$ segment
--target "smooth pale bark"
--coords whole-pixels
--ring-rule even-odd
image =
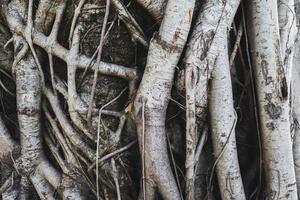
[[[55,199],[53,195],[55,192],[54,188],[50,186],[48,182],[41,176],[38,174],[32,174],[30,177],[31,182],[32,182],[35,187],[35,191],[36,190],[38,194],[40,199],[43,200],[55,200]]]
[[[187,48],[183,62],[183,66],[185,66],[185,79],[186,101],[186,151],[186,161],[185,165],[186,169],[186,194],[188,199],[193,199],[194,197],[195,165],[195,149],[198,138],[198,134],[196,130],[200,133],[206,120],[207,106],[207,99],[208,81],[210,78],[211,69],[212,67],[208,65],[207,52],[209,50],[219,23],[221,19],[223,4],[219,0],[214,1],[206,1],[202,8],[198,17]],[[202,192],[206,194],[206,191]]]
[[[299,122],[300,118],[300,53],[299,42],[297,41],[295,49],[295,53],[293,62],[292,77],[292,97],[293,105],[292,109],[294,120],[294,129],[293,148],[294,162],[295,170],[297,185],[297,192],[300,191],[300,126]],[[299,193],[299,192],[298,193],[298,198],[300,198]]]
[[[230,68],[227,41],[229,36],[228,36],[232,21],[239,4],[239,1],[224,4],[225,8],[221,18],[225,18],[228,19],[220,22],[217,28],[219,29],[214,37],[214,40],[208,52],[208,59],[213,68],[212,70],[209,100],[209,104],[210,120],[214,155],[216,159],[215,164],[217,169],[218,181],[222,199],[246,199],[238,161],[235,134],[235,126],[238,120],[233,106],[233,101],[232,86],[230,72]],[[212,59],[209,55],[213,55],[216,56]]]
[[[134,102],[134,116],[136,121],[141,155],[142,155],[142,160],[145,165],[144,174],[145,178],[143,182],[144,186],[141,194],[146,196],[147,199],[154,199],[154,187],[158,188],[164,199],[180,199],[180,196],[175,179],[172,173],[167,151],[167,147],[165,131],[166,110],[168,105],[172,87],[175,68],[187,39],[192,19],[195,0],[189,0],[185,1],[177,0],[170,0],[167,4],[165,14],[158,33],[151,39],[145,71]]]
[[[295,50],[293,62],[292,75],[292,95],[291,93],[292,99],[292,111],[294,128],[293,147],[294,164],[295,168],[296,179],[297,183],[298,199],[300,198],[300,165],[300,123],[299,125],[300,117],[300,53],[299,38],[300,16],[300,1],[296,0],[295,3],[296,18],[297,30],[298,30],[297,39],[295,43]]]
[[[222,199],[245,199],[244,193],[237,160],[235,134],[234,128],[237,121],[233,107],[233,103],[228,56],[228,31],[238,6],[239,0],[233,1],[210,0],[205,3],[200,13],[191,37],[183,63],[186,68],[187,122],[187,147],[186,151],[187,159],[186,163],[187,199],[193,199],[195,154],[198,126],[202,129],[207,109],[207,96],[211,98],[209,104],[214,152],[216,159],[216,165]],[[136,97],[134,105],[134,113],[137,126],[142,159],[145,164],[145,176],[143,180],[146,186],[145,199],[155,199],[155,189],[159,189],[164,199],[179,199],[180,196],[169,164],[165,138],[165,130],[166,110],[169,102],[175,68],[183,49],[190,26],[194,1],[169,0],[165,16],[159,33],[152,38],[144,76]],[[255,51],[253,55],[256,65],[258,89],[260,103],[261,119],[268,122],[262,125],[262,130],[270,130],[264,132],[263,138],[267,139],[264,144],[269,151],[265,154],[266,172],[272,171],[272,166],[282,165],[282,156],[286,157],[281,168],[269,173],[278,180],[271,179],[269,198],[294,199],[295,190],[290,171],[291,145],[287,145],[289,129],[285,123],[288,118],[290,97],[289,88],[291,65],[299,62],[296,57],[292,63],[293,40],[291,33],[294,21],[288,8],[282,5],[272,5],[276,1],[256,0],[265,7],[254,13],[260,17],[254,19],[257,34],[253,34]],[[66,176],[51,170],[51,165],[38,162],[45,159],[42,155],[39,132],[41,121],[39,116],[41,96],[41,89],[38,68],[29,51],[16,66],[18,109],[21,132],[26,134],[21,135],[22,155],[31,159],[36,157],[38,161],[30,163],[29,173],[35,170],[35,174],[30,173],[30,179],[41,199],[54,199],[51,195],[54,187],[60,184],[59,180],[63,177],[62,184],[65,188],[61,194],[63,199],[79,199],[83,198],[80,187],[74,188],[78,173],[70,174],[63,170]],[[85,68],[91,60],[87,57],[73,52],[65,48],[43,31],[49,28],[41,27],[41,23],[37,23],[32,36],[33,42],[44,49],[47,53],[62,59],[69,64],[69,78],[67,100],[71,101],[73,95],[73,108],[69,105],[71,114],[81,102],[74,100],[77,97],[75,79],[76,68]],[[58,140],[60,145],[67,142],[74,152],[78,151],[91,161],[94,161],[95,153],[81,137],[78,131],[64,113],[58,98],[52,90],[45,88],[44,93],[49,101],[46,105],[52,107],[51,114],[56,115],[59,125],[56,129],[62,129],[62,133],[67,141]],[[102,73],[131,80],[136,78],[135,70],[112,64],[102,62],[98,64],[91,64]],[[0,120],[0,145],[4,144],[7,149],[0,149],[0,160],[10,154],[16,146]],[[14,16],[12,20],[7,20],[11,25],[11,30],[19,42],[23,40],[25,27],[20,16]],[[158,7],[163,1],[136,0],[142,4],[156,7],[159,12],[156,19],[161,20],[163,6]],[[50,0],[40,0],[35,16],[39,16],[42,22],[46,17],[45,13],[39,11],[40,6],[49,9]],[[298,91],[299,71],[296,67],[294,82],[296,86],[294,92],[296,96],[294,112],[297,120]],[[297,162],[300,142],[297,126],[294,151],[295,168],[297,173]],[[24,173],[21,165],[22,183],[28,184],[28,172]],[[279,9],[279,13],[273,12],[270,18],[267,11],[275,7]],[[209,79],[211,79],[211,94],[207,95]],[[292,7],[292,0],[283,0],[282,2]],[[24,19],[25,11],[14,9],[13,12],[19,12]],[[81,125],[76,123],[75,117],[71,116],[71,120],[82,130]],[[20,199],[28,199],[26,190]],[[273,186],[279,186],[278,191],[273,191]],[[50,139],[55,138],[59,134],[52,134]],[[31,79],[36,85],[27,83]],[[28,144],[35,142],[32,149]],[[260,23],[266,19],[268,23]],[[280,194],[286,190],[286,194]]]
[[[76,108],[80,108],[80,109],[88,107],[87,105],[84,105],[84,103],[80,97],[77,92],[76,85],[76,76],[77,66],[76,64],[78,60],[77,61],[77,56],[79,52],[80,36],[80,26],[77,26],[74,31],[73,33],[74,35],[72,41],[72,45],[70,49],[70,56],[74,58],[73,59],[69,59],[67,63],[68,67],[67,68],[68,72],[67,74],[68,96],[68,105],[70,117],[72,121],[77,127],[80,130],[93,141],[95,141],[96,140],[95,135],[91,134],[88,128],[86,123],[81,117],[77,111],[78,109]]]
[[[209,99],[209,106],[211,125],[212,139],[213,143],[214,155],[216,159],[218,180],[222,199],[240,199],[238,200],[246,199],[238,161],[235,133],[235,126],[237,121],[237,117],[233,105],[232,83],[231,82],[230,69],[226,34],[222,34],[222,36],[217,40],[218,44],[218,48],[213,51],[217,54],[217,56],[212,74],[212,76]],[[227,32],[228,30],[223,28],[223,32]]]
[[[58,120],[64,132],[74,146],[76,148],[80,149],[80,150],[85,156],[91,160],[94,160],[95,155],[95,151],[84,142],[77,132],[72,126],[70,122],[64,114],[59,102],[58,97],[54,95],[52,91],[48,88],[45,88],[43,92],[45,96],[48,100],[54,113]]]
[[[279,28],[280,36],[281,50],[282,58],[284,66],[284,70],[286,74],[286,76],[291,77],[292,68],[293,62],[293,58],[295,42],[297,32],[296,25],[295,7],[294,6],[295,3],[294,0],[282,0],[278,1],[278,14]],[[287,85],[290,85],[291,78],[290,78],[288,79],[287,80]]]
[[[195,174],[194,169],[195,164],[194,161],[198,158],[194,158],[194,153],[196,144],[198,137],[196,130],[201,131],[206,120],[207,106],[207,102],[208,82],[211,77],[211,72],[213,67],[216,67],[215,62],[220,50],[225,51],[223,46],[227,36],[227,31],[230,27],[240,2],[239,0],[232,1],[224,3],[220,0],[207,0],[204,4],[198,17],[189,42],[183,62],[186,72],[186,90],[187,100],[186,104],[187,112],[186,140],[187,144],[186,153],[186,184],[188,198],[193,198],[189,191],[190,188],[191,194],[194,186],[194,178]],[[226,190],[226,177],[222,176],[218,176],[221,190]],[[219,140],[219,131],[213,132],[212,137],[215,143]],[[232,119],[225,118],[226,124],[232,124]],[[214,154],[218,155],[219,149],[215,144]],[[222,166],[224,160],[218,161],[218,166]],[[232,110],[233,108],[229,101],[228,105]],[[231,147],[236,151],[236,147],[233,144]],[[196,116],[196,125],[193,121]],[[188,81],[193,82],[192,86]],[[233,164],[238,166],[238,162]],[[222,64],[226,67],[229,67],[225,64]],[[241,181],[241,179],[237,179],[237,181]],[[240,196],[244,196],[243,192]],[[211,122],[216,125],[214,121]],[[190,91],[191,89],[195,91]]]
[[[195,74],[197,79],[195,97],[196,115],[200,118],[199,121],[204,120],[207,106],[207,97],[208,81],[210,78],[210,74],[214,64],[217,55],[211,52],[211,49],[216,48],[217,43],[216,40],[224,33],[220,26],[226,26],[230,27],[240,2],[239,0],[236,0],[228,2],[224,5],[221,0],[211,0],[206,2],[203,6],[197,20],[196,25],[193,30],[183,62],[183,65],[187,68],[195,68],[199,72]]]
[[[55,120],[51,116],[49,111],[44,103],[43,109],[45,113],[47,119],[50,124],[52,129],[53,129],[52,133],[56,138],[58,142],[63,150],[64,154],[64,160],[61,156],[56,146],[48,136],[45,137],[46,142],[50,149],[53,155],[56,159],[63,172],[61,178],[56,178],[58,177],[48,173],[46,174],[43,173],[44,170],[40,169],[39,171],[51,184],[55,188],[59,187],[61,192],[61,196],[65,199],[72,197],[79,200],[81,199],[85,199],[85,193],[83,192],[86,188],[85,182],[86,178],[81,176],[83,175],[76,171],[81,167],[78,160],[75,156],[66,141],[66,139],[60,131]]]
[[[290,77],[285,76],[283,61],[281,55],[281,47],[280,47],[277,2],[276,0],[256,0],[250,3],[250,11],[251,15],[247,18],[252,30],[250,35],[252,37],[251,46],[252,58],[254,66],[254,72],[256,80],[256,89],[258,97],[258,105],[261,131],[262,145],[264,164],[267,186],[267,194],[268,198],[272,199],[276,198],[281,199],[297,199],[297,192],[294,165],[293,160],[290,124],[289,117],[289,85]]]

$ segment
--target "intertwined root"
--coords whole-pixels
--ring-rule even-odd
[[[203,162],[203,147],[209,135],[211,139],[214,159],[207,174],[206,187],[197,192],[210,198],[215,171],[216,171],[221,199],[248,199],[243,184],[237,150],[236,127],[238,121],[232,89],[232,66],[238,53],[244,65],[249,65],[251,89],[254,105],[260,152],[260,167],[264,163],[267,198],[297,199],[296,182],[299,178],[298,122],[299,48],[295,48],[298,20],[298,1],[255,0],[248,3],[247,28],[242,7],[242,20],[236,20],[239,24],[232,50],[228,44],[231,26],[241,1],[205,0],[199,12],[194,15],[195,0],[135,0],[146,9],[160,27],[150,41],[145,35],[149,31],[139,25],[138,21],[123,2],[118,0],[107,0],[104,6],[93,5],[90,1],[80,0],[72,14],[68,0],[40,0],[37,4],[33,1],[12,0],[0,2],[3,16],[13,36],[4,46],[7,50],[12,43],[14,48],[14,61],[6,63],[16,85],[18,128],[19,142],[15,142],[4,121],[0,120],[0,158],[4,181],[0,189],[3,199],[33,199],[36,192],[40,199],[85,199],[92,193],[97,199],[124,198],[123,187],[129,179],[126,157],[122,155],[138,142],[141,161],[140,199],[155,199],[158,191],[164,199],[195,199],[197,168],[206,169],[208,164]],[[117,64],[106,62],[107,47],[114,28],[118,20],[123,22],[131,41],[148,49],[145,70],[141,66],[132,68]],[[169,120],[167,110],[171,98],[185,113],[185,170],[184,195],[182,189],[166,127]],[[95,51],[88,55],[83,42],[93,30],[101,31],[98,45],[91,44]],[[174,83],[185,96],[185,107],[171,97]],[[262,173],[260,169],[257,188],[251,196],[260,197]],[[85,20],[94,17],[102,27],[87,26]],[[110,89],[98,93],[99,81],[102,87],[111,87],[110,82],[114,82],[119,89]],[[245,52],[241,50],[241,40],[246,43],[247,62],[242,56]],[[66,66],[66,78],[58,73],[58,66]],[[137,139],[126,139],[123,133],[135,134],[137,128]],[[67,42],[61,42],[62,33],[67,31]],[[183,69],[174,82],[177,66]],[[0,80],[1,85],[8,94],[14,95]],[[248,32],[250,36],[251,56],[248,50]],[[125,56],[134,55],[129,46]],[[66,30],[65,23],[70,19],[70,29]],[[88,92],[83,89],[89,83]],[[245,91],[246,86],[239,83]],[[101,103],[94,100],[101,98]],[[291,125],[296,125],[294,131]]]
[[[84,137],[87,136],[91,141],[96,142],[96,134],[88,129],[84,120],[88,106],[76,92],[76,68],[86,68],[91,59],[79,53],[80,33],[80,26],[76,26],[72,32],[73,38],[71,42],[71,48],[67,50],[59,44],[57,39],[63,15],[66,8],[66,1],[59,1],[54,14],[52,28],[48,37],[42,33],[50,28],[41,26],[43,16],[41,10],[37,10],[36,26],[33,28],[32,11],[33,1],[31,0],[28,6],[28,14],[26,26],[22,23],[24,16],[20,16],[19,11],[25,13],[26,5],[18,1],[13,1],[7,5],[5,13],[10,27],[14,34],[14,41],[16,58],[13,64],[13,72],[16,76],[18,113],[21,136],[21,145],[17,145],[9,136],[6,131],[2,133],[6,136],[1,141],[6,148],[3,152],[3,158],[21,149],[21,154],[17,153],[18,158],[15,165],[16,170],[21,177],[19,186],[20,190],[13,190],[6,192],[5,197],[17,195],[22,199],[31,198],[32,184],[41,199],[54,199],[53,193],[57,188],[60,195],[65,199],[84,199],[87,187],[96,193],[94,184],[90,179],[88,174],[83,169],[82,163],[91,169],[98,163],[93,145],[89,145]],[[118,150],[121,143],[121,136],[127,117],[126,113],[101,109],[93,109],[93,113],[98,113],[119,118],[119,124],[116,131],[112,131],[104,125],[104,130],[110,135],[109,142],[111,154],[105,159],[100,159],[100,162],[113,159],[108,165],[112,166],[111,175],[115,183],[115,187],[119,188],[119,173],[120,167],[116,167],[122,160],[118,157],[115,161],[113,157],[127,150],[134,145],[135,141]],[[130,80],[135,78],[135,71],[118,65],[114,69],[102,62],[95,63],[91,60],[92,69],[103,72],[104,67],[107,75],[115,75]],[[41,54],[36,53],[33,44],[39,44],[48,54],[51,76],[52,89],[44,85],[44,74],[40,65]],[[67,89],[59,78],[55,78],[53,56],[61,55],[68,66]],[[50,164],[44,154],[41,142],[42,136],[63,173],[61,173]],[[58,92],[63,94],[68,104],[71,121],[66,116],[57,96]],[[45,115],[50,125],[47,134],[41,136],[41,110]],[[41,1],[38,9],[49,9],[47,5],[48,1]],[[3,192],[12,185],[6,184],[2,188]],[[42,94],[47,100],[41,103]],[[1,129],[6,130],[3,123]],[[14,8],[22,8],[18,11]],[[80,182],[79,178],[86,183]],[[13,179],[8,177],[7,181]],[[120,197],[120,188],[118,193]]]

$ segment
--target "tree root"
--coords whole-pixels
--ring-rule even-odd
[[[154,200],[154,188],[157,186],[164,199],[180,199],[180,195],[173,175],[167,154],[167,147],[165,131],[165,120],[166,110],[169,100],[175,67],[178,61],[188,34],[195,1],[189,1],[181,2],[174,0],[167,3],[166,12],[158,34],[153,37],[150,44],[145,72],[136,97],[134,103],[134,117],[137,125],[138,137],[142,159],[145,169],[143,181],[143,194],[139,194],[141,198],[143,196]],[[176,12],[177,18],[173,19],[173,12]]]

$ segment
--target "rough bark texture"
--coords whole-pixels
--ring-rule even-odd
[[[21,199],[102,199],[106,200],[153,199],[295,199],[299,198],[300,183],[299,90],[299,0],[256,0],[250,1],[230,0],[134,0],[72,0],[2,0],[0,15],[0,193],[2,200]]]

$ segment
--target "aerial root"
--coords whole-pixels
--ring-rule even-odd
[[[119,0],[112,0],[112,4],[117,12],[120,19],[120,20],[124,22],[124,24],[128,30],[134,42],[138,42],[145,46],[146,47],[148,47],[148,42],[142,29],[139,25],[134,18],[127,9],[125,5]]]

